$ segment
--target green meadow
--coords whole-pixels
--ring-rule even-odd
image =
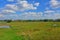
[[[0,25],[6,25],[6,24],[10,26],[10,28],[0,28],[0,40],[60,40],[60,22],[11,22],[9,23],[0,23]],[[56,24],[56,26],[53,25]]]

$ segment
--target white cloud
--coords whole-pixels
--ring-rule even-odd
[[[0,14],[0,17],[4,17],[4,15],[2,14]]]
[[[18,10],[18,6],[17,6],[13,4],[6,4],[5,8],[8,9],[14,10]]]
[[[38,2],[33,5],[38,6],[41,4]]]
[[[44,12],[44,16],[48,16],[46,17],[50,16],[50,17],[56,12],[53,10],[46,9]]]
[[[58,12],[57,14],[56,12],[55,17],[57,20],[59,18],[60,20],[60,14]]]
[[[37,6],[33,6],[35,5],[27,2],[29,1],[23,0],[24,1],[18,0],[20,1],[16,0],[18,1],[14,4],[6,4],[4,8],[9,10],[20,11],[31,10],[36,10],[38,5],[40,4],[38,3],[34,4]]]
[[[14,2],[14,0],[8,0],[6,1],[13,2]]]
[[[30,19],[40,19],[43,13],[41,12],[35,13],[37,12],[25,12],[21,14],[15,14],[11,15],[13,14],[8,15],[4,15],[4,19],[16,19],[14,20],[19,19],[25,19],[23,20],[27,19],[25,20]]]
[[[16,4],[21,5],[18,7],[24,10],[30,10],[28,9],[33,10],[37,9],[38,8],[33,6],[35,5],[31,4],[30,4],[26,1],[20,1]]]
[[[35,5],[27,2],[29,1],[23,0],[16,0],[18,1],[14,4],[7,4],[4,6],[5,7],[1,9],[1,13],[15,13],[17,11],[22,11],[22,12],[26,10],[36,10],[38,5],[39,5],[39,3],[35,3],[36,6],[33,6]],[[15,1],[13,0],[6,0],[9,1]]]
[[[2,13],[15,13],[15,11],[11,10],[3,10]]]
[[[31,4],[33,3],[28,3],[28,1],[24,0],[16,0],[18,1],[14,4],[6,4],[4,8],[3,7],[0,13],[0,17],[1,17],[8,13],[9,15],[6,16],[7,19],[7,16],[9,20],[9,18],[13,19],[11,18],[18,19],[36,19],[49,18],[60,18],[60,13],[59,15],[60,12],[52,10],[46,10],[43,12],[23,12],[26,10],[36,10],[37,8],[40,4],[41,3],[36,2],[38,3]],[[60,2],[59,2],[56,0],[51,0],[50,2],[50,6],[53,8],[59,8],[60,6]],[[22,11],[22,14],[17,15],[16,13],[15,15],[16,11]],[[11,0],[10,0],[8,1],[13,1]],[[13,13],[15,14],[12,14]],[[2,14],[3,14],[3,15],[2,16]]]
[[[29,15],[34,16],[42,16],[43,13],[41,12],[26,12],[22,15],[26,15],[29,16],[27,15],[31,16]]]
[[[54,8],[60,8],[60,1],[56,0],[51,0],[50,2],[50,6]]]
[[[59,10],[45,10],[44,13],[44,18],[47,19],[59,19],[60,18],[60,14]]]
[[[34,12],[25,12],[19,16],[23,19],[40,19],[43,13],[41,12],[36,12],[38,13]]]
[[[49,13],[47,14],[52,13],[56,11],[53,10],[45,10],[44,13]]]

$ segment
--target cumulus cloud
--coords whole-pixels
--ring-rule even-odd
[[[33,5],[38,6],[41,4],[38,2]]]
[[[7,19],[8,16],[8,19],[15,19],[13,20],[20,19],[22,20],[33,19],[31,20],[36,19],[40,19],[43,13],[41,12],[35,13],[37,12],[25,12],[23,13],[18,15],[18,14],[11,15],[13,14],[8,15],[4,15],[6,18],[4,19]]]
[[[19,1],[17,4],[20,9],[23,10],[21,9],[26,10],[34,10],[38,8],[33,6],[35,5],[31,4],[30,4],[26,1]]]
[[[25,12],[19,16],[23,19],[40,19],[43,13],[41,12],[35,13],[37,12]]]
[[[38,3],[35,4],[36,5],[36,7],[33,6],[35,5],[30,3],[27,2],[29,1],[23,0],[25,1],[18,0],[20,1],[16,0],[18,1],[14,4],[6,4],[5,8],[8,9],[6,8],[14,10],[19,11],[31,10],[36,10],[38,5],[40,4]]]
[[[55,13],[55,18],[58,19],[60,19],[60,14],[58,12],[56,15]]]
[[[0,9],[2,14],[3,13],[5,12],[6,13],[15,13],[17,11],[21,11],[30,10],[34,10],[38,8],[36,7],[34,7],[34,5],[30,3],[27,2],[29,1],[23,0],[15,0],[18,1],[14,4],[7,4],[2,8]],[[13,0],[6,0],[9,1],[15,1]]]
[[[43,12],[34,12],[28,11],[30,12],[24,12],[27,10],[36,10],[37,8],[40,4],[39,2],[33,3],[35,4],[30,3],[29,4],[27,0],[16,0],[16,3],[12,4],[7,4],[4,6],[5,7],[1,9],[0,13],[0,17],[3,17],[4,15],[4,19],[37,19],[50,18],[54,19],[55,18],[60,18],[60,13],[59,15],[60,12],[56,10],[46,10]],[[53,8],[60,8],[60,2],[56,0],[51,0],[50,2],[50,6]],[[17,11],[22,12],[21,14],[15,14]],[[15,0],[9,0],[7,1],[13,2]]]
[[[0,14],[0,17],[4,17],[4,15],[2,14]]]
[[[14,11],[18,10],[18,6],[17,6],[13,4],[6,4],[5,7],[5,9],[7,9],[16,10]]]
[[[27,0],[16,0],[16,3],[12,4],[6,4],[2,9],[1,7],[0,11],[1,9],[0,14],[4,14],[2,15],[0,15],[0,16],[4,16],[5,19],[5,16],[8,20],[10,17],[10,19],[14,18],[18,18],[17,19],[21,17],[21,18],[24,17],[22,18],[26,17],[24,18],[28,17],[32,17],[31,16],[34,18],[40,16],[41,16],[39,12],[38,14],[34,12],[25,12],[23,11],[30,10],[36,10],[39,5],[39,3],[35,3],[36,6],[33,5],[35,4],[30,3],[29,4]],[[20,15],[14,14],[18,11],[21,12],[22,11],[23,12],[21,16],[21,13]],[[14,0],[8,0],[6,1],[13,2],[14,2]]]
[[[31,16],[29,15],[34,16],[42,16],[43,13],[41,12],[36,12],[38,13],[34,12],[25,12],[25,15],[27,15]]]
[[[59,10],[45,10],[44,13],[44,18],[47,19],[59,19],[60,18],[60,14]]]
[[[8,0],[6,1],[13,2],[14,2],[14,0]]]
[[[50,6],[54,8],[60,8],[60,1],[56,0],[51,0],[50,2]]]
[[[3,10],[4,13],[15,13],[15,11],[11,10]]]
[[[56,11],[52,10],[45,10],[44,13],[49,13],[47,14],[51,13],[54,13]]]

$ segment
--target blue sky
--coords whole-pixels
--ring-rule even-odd
[[[56,19],[60,18],[60,0],[0,0],[0,20],[9,19],[18,20],[16,19],[25,20],[31,19],[30,20],[36,19],[34,20],[43,19]]]

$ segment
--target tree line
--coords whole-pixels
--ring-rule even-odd
[[[54,19],[56,20],[50,19],[45,19],[41,20],[0,20],[0,22],[5,22],[9,23],[13,21],[24,22],[60,22],[60,19]]]

